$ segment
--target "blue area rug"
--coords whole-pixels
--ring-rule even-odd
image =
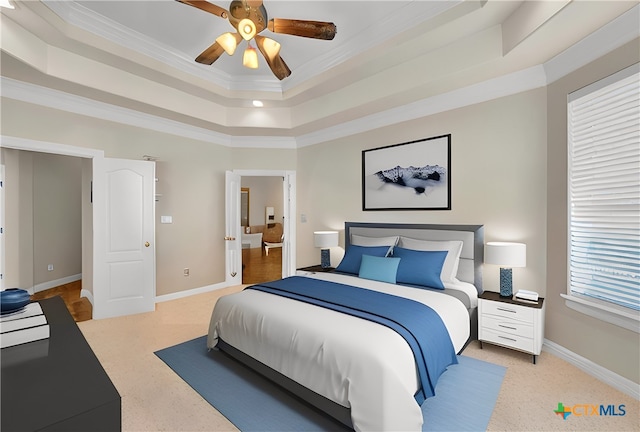
[[[258,431],[329,431],[346,430],[345,426],[313,408],[265,378],[219,351],[206,351],[206,335],[154,353],[207,401],[243,432]],[[425,420],[422,431],[485,431],[488,425],[506,369],[501,366],[459,355],[459,364],[449,367],[439,380],[436,389],[436,396],[427,400],[422,407]]]

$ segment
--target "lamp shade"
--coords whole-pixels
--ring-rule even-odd
[[[338,231],[314,231],[314,246],[320,248],[326,249],[327,248],[334,247],[338,246]]]
[[[491,264],[498,265],[505,268],[524,267],[526,266],[526,245],[522,243],[500,242],[488,242],[485,246],[484,262],[487,264]]]

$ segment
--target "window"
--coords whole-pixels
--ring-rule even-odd
[[[570,94],[568,106],[569,214],[569,271],[568,306],[633,330],[638,331],[640,311],[640,68],[637,64]]]

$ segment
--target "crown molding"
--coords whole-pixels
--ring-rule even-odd
[[[544,67],[548,85],[629,42],[640,37],[640,5],[636,5],[628,11],[575,44],[545,63]]]
[[[217,68],[199,64],[185,54],[177,51],[172,48],[101,15],[96,13],[74,1],[57,1],[43,0],[44,4],[67,23],[99,36],[115,44],[138,52],[153,59],[230,91],[244,90],[249,91],[260,91],[282,93],[282,87],[279,82],[266,75],[258,78],[254,77],[233,77]]]
[[[4,77],[0,77],[0,89],[3,97],[72,113],[142,128],[228,147],[263,148],[296,148],[295,138],[289,137],[274,137],[234,136],[213,131],[130,109],[101,102],[49,88]]]
[[[310,79],[321,75],[333,68],[377,46],[401,33],[397,29],[409,30],[431,19],[463,2],[464,1],[440,1],[427,3],[421,2],[414,2],[404,6],[401,11],[388,15],[377,23],[375,29],[370,28],[366,31],[360,32],[346,42],[316,58],[312,61],[296,67],[296,75],[292,74],[282,85],[284,91],[288,91]]]
[[[19,100],[56,109],[144,128],[229,147],[270,148],[293,148],[309,146],[371,130],[372,124],[382,127],[471,105],[545,86],[605,54],[638,37],[640,9],[638,5],[546,63],[412,103],[295,137],[235,136],[209,130],[101,102],[24,82],[2,77],[0,83],[3,97]]]
[[[137,127],[140,127],[171,134],[226,146],[231,146],[231,137],[201,128],[143,113],[138,111],[120,107],[45,87],[4,77],[0,77],[0,83],[3,97],[17,100],[64,111]]]
[[[546,85],[543,66],[536,66],[527,69],[395,108],[377,113],[297,137],[271,136],[234,136],[217,132],[156,116],[44,87],[4,77],[0,77],[0,83],[3,97],[128,125],[143,128],[229,147],[260,148],[277,148],[290,149],[309,146],[371,130],[371,124],[382,127],[471,105],[537,88]]]
[[[546,86],[546,81],[543,67],[539,65],[531,68],[506,75],[425,99],[348,122],[298,137],[297,142],[299,147],[304,147],[364,132],[371,130],[371,124],[379,128],[436,114],[476,104]]]
[[[280,94],[323,74],[332,68],[399,34],[398,29],[410,29],[464,2],[460,0],[454,1],[430,2],[426,8],[424,2],[414,2],[385,17],[375,29],[359,33],[348,41],[331,50],[296,68],[296,73],[281,82],[270,75],[254,76],[233,76],[214,67],[197,64],[187,55],[103,16],[74,1],[63,1],[41,0],[47,7],[67,23],[99,36],[117,45],[131,49],[153,59],[230,91],[254,91]]]

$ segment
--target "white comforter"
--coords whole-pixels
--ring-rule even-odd
[[[350,409],[354,428],[358,431],[420,431],[423,423],[421,408],[413,398],[419,383],[412,351],[406,341],[393,330],[373,322],[283,297],[254,290],[244,291],[219,298],[212,314],[207,343],[209,348],[214,348],[219,337],[236,348],[319,394]],[[458,299],[441,293],[362,279],[333,273],[318,273],[308,276],[358,286],[414,299],[428,305],[440,315],[449,332],[456,352],[462,348],[470,333],[468,311]]]

